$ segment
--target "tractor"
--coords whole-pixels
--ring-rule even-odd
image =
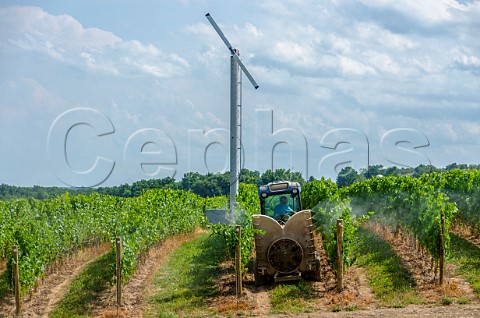
[[[318,281],[321,279],[319,254],[316,250],[314,232],[310,210],[302,210],[301,195],[301,187],[298,182],[278,181],[259,187],[258,193],[261,205],[261,214],[253,215],[253,225],[260,233],[255,234],[255,244],[256,256],[253,262],[255,281],[257,286],[278,282],[293,281],[303,279]]]

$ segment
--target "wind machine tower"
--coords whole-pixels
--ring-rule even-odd
[[[236,202],[235,197],[238,192],[239,176],[242,149],[241,138],[241,73],[239,69],[240,67],[256,90],[259,86],[256,82],[242,62],[239,57],[239,50],[232,47],[232,46],[219,27],[208,12],[205,16],[209,21],[230,52],[231,71],[230,88],[230,211],[233,211],[233,207]]]

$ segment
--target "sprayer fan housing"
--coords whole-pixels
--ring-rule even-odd
[[[268,261],[271,266],[277,271],[281,273],[290,273],[296,270],[301,264],[303,257],[303,250],[300,244],[294,240],[287,238],[283,238],[275,241],[269,248],[267,255]]]

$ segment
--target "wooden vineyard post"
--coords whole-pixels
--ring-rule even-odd
[[[337,242],[336,240],[337,246],[337,265],[338,263],[337,270],[337,291],[342,291],[343,289],[343,220],[341,219],[337,219],[336,227],[337,231]]]
[[[116,287],[117,296],[116,294],[117,310],[117,315],[119,307],[122,305],[122,274],[121,276],[122,270],[122,266],[121,262],[122,256],[122,249],[121,238],[117,236],[116,241],[116,278],[117,282]]]
[[[241,295],[243,291],[242,283],[241,262],[241,226],[237,224],[236,228],[236,232],[238,237],[238,242],[236,246],[235,255],[235,262],[236,282],[236,296],[238,299]]]
[[[441,226],[440,243],[439,268],[440,266],[439,273],[439,285],[443,285],[444,278],[445,260],[445,216],[442,212],[441,219]]]
[[[13,256],[14,262],[13,266],[14,280],[15,301],[15,313],[17,316],[20,312],[20,306],[21,308],[20,299],[20,288],[19,275],[18,254],[18,250],[17,246],[13,246]]]

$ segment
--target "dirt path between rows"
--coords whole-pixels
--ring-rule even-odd
[[[466,240],[480,248],[480,235],[473,230],[471,226],[467,225],[463,225],[453,222],[449,232],[454,234]]]
[[[365,225],[371,231],[375,233],[387,241],[391,246],[395,252],[401,259],[404,267],[412,274],[417,285],[416,288],[427,301],[431,303],[440,303],[445,297],[460,298],[468,298],[469,302],[474,302],[479,301],[475,293],[467,281],[462,277],[455,274],[455,266],[447,263],[445,267],[444,282],[443,286],[438,285],[439,278],[438,271],[434,270],[436,265],[432,261],[431,256],[421,250],[417,244],[414,245],[411,235],[405,234],[401,232],[395,236],[390,229],[377,223],[369,222]]]
[[[328,263],[325,251],[320,236],[316,236],[316,247],[321,259],[321,281],[317,282],[309,282],[310,290],[309,295],[303,295],[307,298],[311,297],[315,299],[313,306],[321,311],[344,310],[347,308],[371,308],[375,297],[371,289],[368,285],[367,275],[365,269],[355,266],[350,267],[345,274],[344,283],[344,290],[339,293],[336,289],[336,278],[334,272]],[[243,280],[244,294],[239,301],[236,297],[236,286],[233,262],[231,260],[221,263],[220,274],[216,281],[221,295],[217,297],[211,302],[210,307],[215,310],[226,315],[238,314],[240,312],[248,312],[249,315],[268,315],[271,309],[270,298],[269,294],[273,286],[264,286],[256,287],[253,274],[249,272],[244,276]]]
[[[385,308],[365,310],[358,310],[350,312],[315,312],[302,314],[288,315],[279,314],[277,315],[264,315],[256,316],[256,318],[329,318],[365,318],[378,317],[401,318],[436,318],[443,317],[448,318],[452,317],[459,318],[476,318],[480,317],[480,305],[476,304],[471,304],[469,305],[434,306],[436,307],[428,306],[411,305],[404,308]]]
[[[82,250],[76,254],[70,257],[65,257],[62,263],[53,267],[38,284],[36,288],[30,292],[30,294],[23,297],[22,301],[20,314],[17,316],[14,315],[15,307],[14,295],[4,299],[4,303],[0,304],[0,317],[47,317],[62,298],[70,284],[83,269],[101,255],[110,249],[110,244],[106,243],[99,246],[90,247]]]
[[[150,249],[144,262],[140,264],[135,274],[122,289],[122,305],[118,310],[118,317],[130,317],[135,318],[142,317],[144,311],[149,307],[145,300],[154,292],[151,279],[153,274],[162,266],[163,266],[172,252],[185,242],[189,241],[201,233],[200,232],[179,235],[174,237],[168,238],[157,247]],[[116,288],[112,287],[100,295],[98,303],[93,304],[92,317],[117,317]]]

